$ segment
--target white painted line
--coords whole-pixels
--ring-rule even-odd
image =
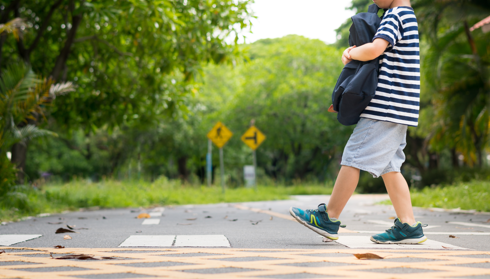
[[[143,225],[158,225],[160,223],[160,219],[145,219],[142,224]]]
[[[416,244],[412,245],[408,244],[378,244],[370,241],[369,237],[363,236],[340,236],[336,242],[350,248],[363,249],[431,249],[454,250],[466,250],[468,249],[432,240],[428,240],[421,244]]]
[[[394,225],[394,222],[390,222],[378,220],[368,220],[368,222],[378,224],[377,227],[382,226],[386,226],[390,227]],[[423,227],[423,230],[435,228],[441,226],[426,226],[428,227]]]
[[[162,212],[151,212],[149,213],[150,217],[161,217],[162,216]]]
[[[131,235],[131,236],[124,241],[124,242],[119,245],[119,247],[171,247],[175,239],[175,235]]]
[[[490,230],[490,225],[484,225],[471,223],[461,222],[449,222],[447,223],[453,224],[465,226],[472,227],[478,227],[489,228]]]
[[[480,235],[484,236],[486,235],[490,235],[490,231],[489,233],[477,232],[424,232],[424,235]],[[357,233],[366,234],[378,234],[382,232],[378,231],[357,231]]]
[[[230,247],[230,244],[227,238],[223,235],[178,235],[175,242],[174,246],[177,247]]]
[[[42,236],[41,234],[30,235],[24,234],[15,234],[11,235],[0,235],[0,246],[8,246],[22,242],[38,238]]]

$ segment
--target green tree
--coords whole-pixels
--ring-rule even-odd
[[[0,68],[20,59],[31,65],[34,71],[59,81],[71,80],[79,86],[77,92],[60,98],[51,111],[50,117],[54,119],[56,130],[64,132],[62,136],[68,139],[73,132],[82,129],[88,137],[101,127],[111,130],[126,123],[127,119],[137,119],[141,121],[150,117],[163,117],[174,110],[183,109],[185,96],[192,92],[192,87],[185,87],[186,91],[178,91],[169,76],[180,76],[189,85],[199,73],[203,63],[211,62],[220,63],[232,60],[238,53],[237,40],[239,31],[247,27],[250,15],[247,9],[250,0],[236,1],[230,0],[138,1],[130,0],[118,1],[60,0],[53,1],[39,0],[28,1],[10,0],[1,4],[0,24],[14,18],[23,18],[29,31],[17,41],[1,36],[0,47],[3,57]],[[22,164],[25,157],[21,145],[18,150],[14,148],[14,153],[19,153],[17,164]],[[226,42],[232,35],[236,38],[234,43]]]

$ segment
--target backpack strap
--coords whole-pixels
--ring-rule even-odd
[[[370,13],[374,13],[377,14],[380,8],[375,4],[371,4],[368,8],[368,12]]]

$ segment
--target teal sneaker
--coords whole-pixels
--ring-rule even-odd
[[[418,244],[422,243],[428,239],[423,233],[423,227],[428,225],[423,225],[419,222],[414,226],[407,223],[402,223],[397,217],[394,222],[394,226],[387,230],[383,233],[374,235],[370,238],[373,242],[381,244]]]
[[[291,215],[300,223],[304,225],[308,228],[321,235],[327,238],[334,240],[338,240],[338,231],[341,225],[341,221],[339,220],[332,221],[329,217],[326,211],[326,207],[324,203],[321,203],[318,207],[318,209],[312,210],[303,210],[298,208],[292,207],[289,209]]]

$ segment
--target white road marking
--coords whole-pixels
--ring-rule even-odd
[[[394,223],[392,222],[377,220],[368,220],[368,222],[377,224],[379,224],[375,226],[379,227],[382,226],[386,227],[386,226],[390,227],[394,225]],[[431,229],[434,228],[439,227],[441,226],[426,226],[428,227],[423,227],[423,230]]]
[[[466,235],[480,235],[484,236],[486,235],[490,235],[490,231],[489,233],[479,232],[425,232],[424,230],[424,235]],[[382,232],[380,231],[357,231],[357,233],[368,234],[377,234]]]
[[[175,242],[174,246],[177,247],[230,247],[230,244],[227,238],[223,235],[178,235]]]
[[[119,245],[119,247],[171,247],[175,239],[175,235],[131,235],[131,236],[124,241],[124,242]]]
[[[145,219],[142,224],[143,225],[158,225],[160,223],[160,219]]]
[[[416,244],[412,245],[408,244],[380,244],[374,243],[370,241],[369,237],[363,236],[340,236],[336,242],[350,248],[363,249],[431,249],[454,250],[466,250],[468,249],[432,240],[429,239],[421,244]]]
[[[10,235],[0,235],[0,246],[9,246],[18,243],[34,239],[38,238],[42,236],[41,234],[35,234],[30,235],[24,234],[14,234]]]
[[[149,213],[150,217],[161,217],[162,216],[162,212],[151,212]]]
[[[490,225],[486,225],[470,223],[462,222],[448,222],[449,224],[453,224],[465,226],[474,227],[478,227],[489,228],[490,230]]]

